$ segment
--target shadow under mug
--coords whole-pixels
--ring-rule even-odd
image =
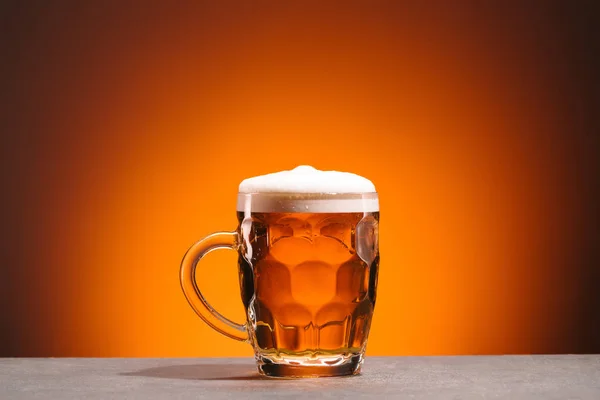
[[[278,193],[239,193],[237,205],[238,228],[234,231],[214,233],[195,243],[184,256],[181,266],[180,277],[183,291],[191,307],[208,325],[228,337],[249,343],[253,347],[259,373],[275,377],[309,377],[351,375],[359,372],[362,364],[375,304],[379,261],[378,238],[379,206],[377,193],[334,194]],[[223,248],[238,251],[238,267],[241,297],[246,313],[246,321],[243,325],[231,321],[216,311],[203,296],[196,281],[196,266],[207,252]]]

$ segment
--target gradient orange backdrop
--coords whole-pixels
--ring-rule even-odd
[[[568,153],[562,141],[567,70],[555,63],[566,48],[550,16],[542,17],[533,7],[499,9],[474,2],[439,2],[428,3],[372,2],[181,3],[169,5],[92,3],[55,6],[17,7],[14,32],[16,68],[12,80],[16,116],[24,134],[16,139],[19,174],[11,219],[15,225],[12,280],[6,308],[13,331],[7,332],[6,354],[58,356],[251,356],[251,346],[229,340],[213,331],[192,312],[179,288],[178,271],[183,252],[196,240],[213,231],[235,229],[236,187],[243,178],[305,164],[361,174],[373,180],[381,197],[381,259],[378,299],[368,350],[369,355],[560,352],[571,337],[582,279],[569,268],[576,260],[576,233],[583,220]],[[237,285],[236,257],[233,252],[211,253],[202,265],[200,286],[216,309],[241,322],[244,316]]]

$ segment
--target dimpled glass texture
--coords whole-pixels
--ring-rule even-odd
[[[242,299],[246,308],[249,334],[261,372],[269,375],[304,376],[313,374],[317,376],[355,373],[359,371],[366,346],[375,304],[379,260],[378,247],[379,212],[313,213],[250,213],[238,212],[240,243],[239,269]]]

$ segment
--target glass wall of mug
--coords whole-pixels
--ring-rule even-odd
[[[377,193],[341,194],[240,193],[237,199],[239,270],[242,300],[247,312],[247,326],[249,340],[254,348],[260,372],[273,376],[335,375],[353,374],[359,371],[364,355],[375,304],[379,260],[378,239],[379,207]]]

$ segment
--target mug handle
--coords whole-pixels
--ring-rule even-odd
[[[223,316],[210,305],[202,294],[196,282],[195,275],[197,264],[205,255],[214,250],[219,249],[231,249],[237,252],[238,242],[238,236],[237,232],[217,232],[205,237],[191,246],[185,255],[181,263],[180,276],[181,287],[190,305],[203,321],[220,333],[233,339],[246,342],[248,341],[248,332],[246,326],[234,322]]]

